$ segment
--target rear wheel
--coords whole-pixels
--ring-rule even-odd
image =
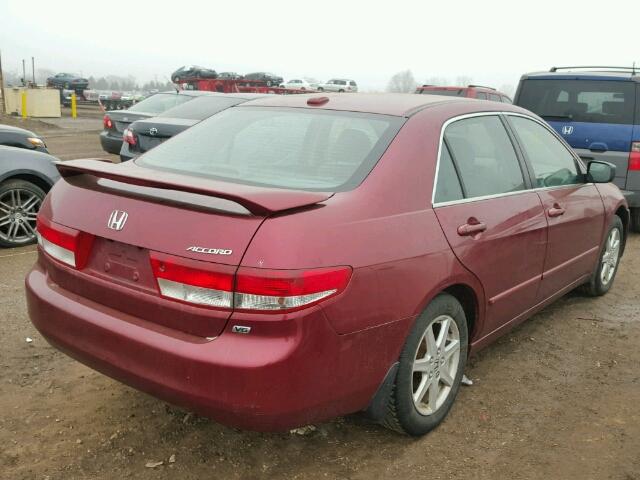
[[[29,182],[22,180],[10,180],[0,185],[0,247],[16,247],[34,243],[36,239],[36,217],[46,193],[40,188]]]
[[[624,230],[620,217],[614,215],[603,245],[601,251],[597,267],[588,283],[584,287],[585,293],[590,296],[600,296],[606,294],[612,286],[618,267],[620,257],[622,250]]]
[[[631,208],[630,211],[631,219],[631,223],[630,228],[633,232],[640,233],[640,208],[635,207],[637,208]]]
[[[323,87],[319,87],[317,88],[318,92],[324,92],[324,88]]]
[[[386,417],[383,422],[385,426],[394,430],[414,436],[425,434],[439,425],[446,416],[456,397],[462,378],[467,359],[468,333],[465,313],[460,303],[450,294],[439,294],[429,305],[417,320],[408,337],[400,357],[398,370]]]

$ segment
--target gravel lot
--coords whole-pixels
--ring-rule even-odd
[[[613,290],[607,296],[594,300],[572,293],[545,310],[472,359],[467,374],[476,382],[473,387],[463,388],[448,418],[440,428],[420,440],[403,437],[353,416],[318,425],[306,434],[263,434],[234,430],[193,415],[120,384],[89,369],[51,348],[28,321],[22,280],[35,259],[35,247],[0,251],[0,307],[3,329],[0,339],[0,479],[110,479],[114,478],[209,479],[333,479],[417,478],[434,479],[640,479],[640,310],[638,278],[640,267],[640,235],[630,237]],[[95,129],[40,127],[54,155],[64,159],[87,157],[115,158],[101,152]]]

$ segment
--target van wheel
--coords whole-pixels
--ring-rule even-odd
[[[22,180],[10,180],[0,185],[0,247],[17,247],[34,243],[36,239],[36,217],[46,194],[41,188],[29,182]]]
[[[450,294],[439,294],[429,305],[416,321],[406,341],[400,356],[398,370],[383,425],[393,430],[413,436],[424,435],[441,423],[449,411],[456,397],[462,378],[467,359],[468,341],[468,331],[465,313],[460,303]]]
[[[618,267],[620,257],[622,250],[624,230],[620,217],[614,215],[601,250],[598,264],[589,282],[583,286],[583,291],[590,296],[600,296],[606,294],[612,286]]]
[[[631,208],[630,211],[631,221],[630,230],[637,233],[640,233],[640,208]]]

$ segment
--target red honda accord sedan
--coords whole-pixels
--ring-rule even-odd
[[[469,356],[556,299],[580,285],[587,295],[603,295],[611,288],[623,248],[630,214],[622,194],[611,182],[616,167],[600,161],[586,166],[552,129],[532,113],[511,105],[452,97],[360,94],[274,96],[244,103],[213,116],[129,163],[116,165],[89,159],[58,163],[62,177],[47,197],[38,216],[39,258],[26,279],[29,312],[33,323],[51,344],[84,363],[120,381],[233,426],[258,430],[281,430],[363,410],[386,426],[413,435],[422,435],[441,423],[453,404]]]

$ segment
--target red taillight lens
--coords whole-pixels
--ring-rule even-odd
[[[103,125],[104,129],[108,129],[109,130],[113,129],[113,122],[109,115],[104,115],[103,120]]]
[[[125,130],[123,134],[123,140],[128,144],[133,146],[137,145],[137,137],[133,131],[131,129],[127,128]]]
[[[161,296],[189,303],[204,305],[212,307],[232,309],[233,286],[235,267],[191,260],[153,252],[150,259],[153,272],[158,284]]]
[[[629,158],[628,171],[640,171],[640,142],[632,142],[631,147]]]
[[[294,310],[312,305],[337,294],[346,288],[351,275],[351,267],[335,267],[307,270],[273,270],[241,267],[238,271],[234,299],[234,307],[241,310],[268,311],[276,312],[286,310]]]
[[[94,236],[90,234],[57,224],[49,221],[38,215],[37,222],[37,230],[38,242],[44,252],[59,261],[80,270],[85,267],[92,247]]]
[[[351,268],[342,266],[309,270],[275,270],[241,267],[235,274],[235,267],[219,264],[214,264],[161,254],[153,252],[151,256],[151,264],[162,296],[183,302],[225,309],[238,309],[246,311],[271,312],[291,311],[312,305],[337,294],[345,289],[351,276]]]

